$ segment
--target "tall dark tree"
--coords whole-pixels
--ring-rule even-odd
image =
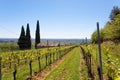
[[[20,37],[19,37],[18,41],[19,49],[22,50],[26,48],[26,38],[25,33],[24,26],[22,26],[21,31]]]
[[[116,15],[120,14],[120,8],[119,10],[118,6],[114,6],[110,14],[110,19],[113,20],[114,19]]]
[[[26,35],[26,47],[27,49],[31,49],[31,38],[30,33],[29,24],[27,24]]]
[[[39,24],[39,20],[37,20],[36,30],[35,39],[35,47],[37,50],[37,44],[41,42],[40,39],[40,33]]]

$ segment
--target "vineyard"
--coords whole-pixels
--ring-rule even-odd
[[[32,79],[32,76],[41,71],[48,66],[54,62],[59,59],[64,55],[69,52],[72,48],[75,48],[71,46],[63,46],[61,47],[56,47],[46,48],[35,50],[27,50],[12,52],[7,52],[1,53],[0,64],[1,74],[0,72],[1,76],[0,78],[3,80],[19,80]]]
[[[0,66],[1,74],[0,78],[3,80],[23,80],[27,79],[38,80],[68,80],[89,80],[87,79],[94,80],[99,80],[100,78],[100,69],[98,49],[96,44],[88,44],[90,45],[73,46],[69,46],[53,47],[43,48],[35,50],[26,50],[10,52],[5,52],[1,53],[0,57]],[[103,79],[106,80],[117,80],[118,77],[119,79],[120,73],[120,61],[119,48],[120,46],[118,45],[117,47],[111,43],[103,43],[102,46],[102,51],[103,75]],[[62,60],[60,64],[59,62],[56,67],[52,70],[50,68],[49,74],[48,74],[41,79],[39,79],[40,75],[37,74],[40,74],[44,70],[49,68],[49,66],[59,60]],[[61,58],[64,57],[64,59]]]
[[[100,66],[99,62],[100,63],[98,59],[99,57],[97,46],[96,44],[91,44],[89,45],[83,45],[80,47],[75,48],[70,54],[69,52],[69,56],[56,68],[44,79],[47,80],[68,80],[66,79],[71,80],[89,80],[87,79],[94,80],[101,80],[100,75]],[[113,46],[113,43],[112,45],[104,43],[103,45],[102,43],[102,57],[103,61],[102,62],[103,66],[102,64],[103,74],[102,72],[103,76],[103,80],[119,80],[120,74],[120,62],[119,58],[120,60],[120,55],[118,54],[119,52],[119,47],[118,49],[119,45],[118,47]],[[118,53],[116,52],[117,50],[118,52]]]
[[[103,43],[101,49],[102,47],[102,62],[103,66],[102,64],[103,75],[103,79],[106,80],[118,80],[120,79],[116,79],[120,77],[120,63],[119,65],[120,61],[120,55],[118,54],[119,52],[119,45],[117,46],[110,43],[112,42],[107,42],[109,43]],[[88,70],[89,76],[93,79],[98,80],[100,77],[100,66],[99,62],[100,64],[98,57],[99,59],[98,49],[96,44],[91,44],[87,46],[83,46],[81,47],[83,54]]]
[[[0,0],[0,11],[1,9],[0,18],[0,80],[120,80],[120,0],[62,0]]]

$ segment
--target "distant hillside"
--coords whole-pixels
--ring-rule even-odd
[[[55,42],[56,43],[60,42],[65,43],[79,43],[84,42],[84,39],[41,39],[42,42],[47,42],[47,40],[50,42]],[[19,40],[16,38],[0,38],[0,42],[17,42]],[[36,39],[32,39],[32,42],[36,41],[34,40]],[[90,42],[90,39],[88,39],[88,42]]]

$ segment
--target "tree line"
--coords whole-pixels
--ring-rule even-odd
[[[107,25],[103,26],[105,27],[100,30],[101,40],[102,42],[107,41],[112,41],[116,43],[120,42],[120,8],[118,6],[114,6],[113,9],[112,8],[109,18],[111,19],[105,24]],[[97,43],[98,40],[97,35],[97,31],[98,30],[94,31],[91,38],[91,42],[93,43]]]
[[[23,25],[22,25],[20,37],[19,36],[18,42],[19,48],[20,50],[31,49],[31,43],[32,45],[31,41],[31,37],[30,32],[29,23],[27,23],[26,33],[24,27]],[[35,37],[35,47],[37,50],[37,44],[40,43],[40,33],[39,24],[39,20],[37,20],[36,30]]]

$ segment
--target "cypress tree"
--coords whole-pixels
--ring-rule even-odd
[[[37,20],[36,30],[35,39],[35,47],[37,50],[37,44],[41,42],[40,39],[40,35],[39,24],[39,20]]]
[[[19,49],[21,50],[25,49],[26,45],[26,41],[25,43],[26,39],[25,33],[24,26],[22,26],[21,31],[20,37],[19,37],[18,41]]]
[[[31,38],[30,33],[29,24],[27,24],[26,35],[26,49],[31,49]]]

